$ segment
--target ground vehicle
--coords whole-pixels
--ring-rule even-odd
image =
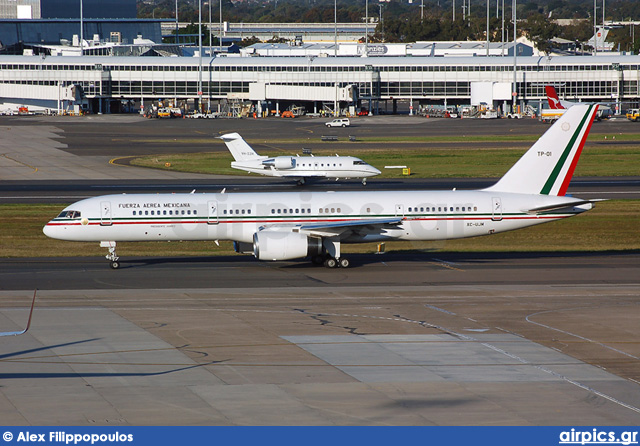
[[[296,116],[292,111],[286,110],[288,111],[283,111],[281,115],[282,118],[295,118]]]
[[[636,122],[640,119],[640,110],[638,109],[629,109],[626,114],[626,118],[631,121]]]
[[[171,116],[171,111],[167,108],[159,108],[158,111],[157,116],[160,118],[170,118]]]
[[[364,109],[360,110],[357,114],[357,116],[367,116],[369,115],[369,111],[367,109]]]
[[[324,124],[328,127],[345,127],[350,126],[350,120],[347,118],[338,118]]]

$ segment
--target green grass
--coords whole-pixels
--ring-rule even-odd
[[[402,176],[401,169],[383,169],[387,165],[407,165],[411,170],[411,176],[418,178],[476,177],[500,177],[515,163],[526,150],[522,148],[514,149],[438,149],[426,148],[422,150],[402,150],[362,149],[351,151],[350,154],[361,158],[382,171],[381,178],[397,178]],[[624,146],[588,145],[583,152],[575,174],[579,176],[636,176],[640,170],[640,145],[629,144]],[[175,171],[225,175],[251,175],[229,167],[233,157],[227,152],[213,152],[140,157],[131,161],[132,165]],[[313,153],[317,155],[334,155],[336,151],[320,150]],[[286,154],[284,151],[265,155],[277,156]]]
[[[484,237],[438,242],[392,242],[386,244],[387,251],[412,250],[436,250],[468,252],[548,251],[613,251],[640,250],[640,232],[636,226],[640,212],[640,200],[616,200],[598,203],[596,208],[582,215],[521,230]],[[67,242],[47,238],[41,231],[48,220],[56,216],[65,205],[0,204],[0,257],[49,257],[82,256],[101,257],[106,255],[106,249],[99,247],[99,243]],[[207,256],[233,253],[231,242],[221,242],[220,248],[212,241],[202,242],[148,242],[122,243],[118,245],[118,255],[123,256]],[[375,252],[376,244],[344,245],[343,252]]]

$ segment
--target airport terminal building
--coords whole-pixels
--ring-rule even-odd
[[[281,110],[292,104],[306,107],[309,112],[337,103],[341,110],[363,107],[375,110],[386,105],[388,113],[397,100],[409,100],[413,107],[428,104],[470,104],[480,98],[498,108],[511,104],[514,75],[514,61],[513,57],[259,57],[124,57],[0,56],[0,103],[28,102],[32,99],[51,102],[52,108],[58,108],[65,88],[74,87],[77,101],[80,96],[91,112],[117,112],[122,102],[135,103],[135,108],[162,99],[207,103],[212,105],[224,101],[250,102],[259,109],[277,107]],[[640,56],[603,55],[598,56],[518,57],[515,73],[516,103],[521,106],[528,104],[539,105],[545,98],[544,85],[555,85],[561,97],[571,100],[614,102],[624,109],[640,102]]]

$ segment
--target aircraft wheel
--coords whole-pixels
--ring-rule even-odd
[[[118,269],[120,267],[120,263],[117,261],[111,261],[110,264],[111,269]]]
[[[339,261],[339,265],[341,268],[345,268],[349,267],[350,263],[348,259],[346,258],[340,258]]]
[[[324,266],[328,268],[334,268],[337,266],[338,262],[334,258],[330,257],[324,261]]]

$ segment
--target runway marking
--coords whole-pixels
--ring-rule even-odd
[[[450,265],[455,265],[455,263],[449,262],[442,260],[434,258],[433,257],[433,262],[427,262],[430,264],[443,267],[444,268],[456,271],[462,272],[466,271],[464,270]]]
[[[25,166],[33,170],[32,174],[38,172],[38,168],[34,166],[32,166],[26,163],[13,158],[8,156],[7,154],[1,154],[0,156],[1,156],[9,160]]]
[[[542,314],[567,311],[574,310],[581,308],[586,308],[591,309],[591,307],[580,307],[578,308],[567,309],[551,310],[543,311],[531,314],[526,317],[526,321],[532,324],[536,325],[565,334],[571,336],[575,337],[584,341],[598,345],[602,347],[624,355],[633,359],[640,360],[640,357],[638,357],[623,351],[599,342],[579,335],[544,324],[537,322],[531,320],[530,317],[536,316]]]

